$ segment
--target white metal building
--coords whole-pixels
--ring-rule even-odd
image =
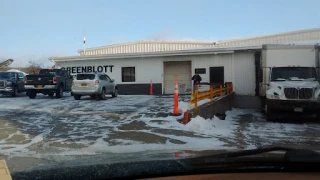
[[[191,78],[197,71],[202,78],[202,82],[215,83],[233,82],[236,94],[253,96],[257,94],[256,62],[261,58],[262,45],[267,43],[272,44],[298,42],[314,40],[320,40],[320,29],[311,29],[307,30],[263,36],[233,40],[213,42],[189,42],[177,41],[173,42],[163,41],[143,41],[86,49],[85,51],[79,50],[79,56],[59,57],[51,57],[50,60],[55,62],[56,66],[67,69],[73,74],[84,72],[95,72],[93,71],[106,72],[118,84],[119,94],[148,94],[151,79],[154,87],[154,94],[172,94],[174,89],[174,78],[177,77],[182,88],[186,91],[191,88]]]

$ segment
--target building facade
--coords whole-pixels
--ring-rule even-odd
[[[286,33],[233,40],[213,42],[178,42],[156,41],[142,41],[131,43],[127,43],[83,50],[79,50],[79,56],[59,57],[53,57],[49,58],[58,67],[68,69],[72,75],[84,72],[105,72],[118,84],[119,94],[148,94],[151,81],[154,89],[154,94],[173,94],[174,90],[174,79],[178,78],[180,89],[180,93],[187,93],[191,91],[192,85],[191,77],[197,72],[202,78],[202,82],[215,83],[233,82],[235,91],[237,95],[250,96],[254,96],[258,94],[259,88],[257,69],[258,63],[261,59],[262,45],[272,41],[273,42],[283,43],[302,42],[313,40],[320,40],[320,28]]]

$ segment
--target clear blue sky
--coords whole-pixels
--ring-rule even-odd
[[[0,58],[13,58],[21,65],[32,59],[37,61],[46,62],[49,56],[77,55],[77,50],[83,48],[83,30],[87,30],[87,47],[93,47],[124,42],[147,39],[185,39],[208,40],[220,40],[289,31],[310,28],[320,27],[320,19],[319,0],[267,0],[263,1],[253,0],[129,0],[51,0],[0,0],[0,21],[1,25],[0,36]]]

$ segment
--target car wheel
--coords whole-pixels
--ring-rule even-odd
[[[105,89],[102,89],[101,94],[100,92],[99,99],[101,100],[105,100],[106,98],[105,94],[106,96]]]
[[[75,100],[80,100],[82,98],[80,97],[82,96],[78,95],[73,94]]]
[[[118,89],[114,89],[114,92],[112,93],[112,97],[117,97],[118,95]]]
[[[30,99],[35,99],[37,95],[36,91],[28,91],[28,95]]]
[[[13,87],[12,97],[16,97],[18,94],[18,88],[17,87]]]
[[[54,94],[53,92],[49,92],[48,94],[51,98],[52,96],[53,98]]]
[[[62,98],[63,96],[63,86],[61,85],[59,85],[56,91],[56,97],[58,98]]]

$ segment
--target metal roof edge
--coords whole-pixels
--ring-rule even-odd
[[[239,41],[247,40],[258,39],[263,38],[270,37],[278,35],[287,35],[306,32],[320,31],[320,28],[312,28],[310,29],[306,29],[298,30],[294,31],[284,32],[269,34],[254,36],[245,37],[241,38],[236,38],[227,40],[223,40],[217,41],[217,45],[219,45],[221,43],[225,43]]]
[[[193,44],[191,43],[198,44],[208,45],[212,44],[213,45],[217,42],[213,41],[196,41],[189,40],[191,41],[184,40],[186,41],[172,40],[174,41],[166,40],[141,40],[139,41],[135,41],[123,43],[112,44],[104,46],[100,46],[91,48],[86,48],[86,50],[98,50],[104,48],[114,47],[118,47],[120,46],[133,44],[150,43],[168,43],[172,44],[177,43],[187,43]],[[80,53],[83,52],[83,49],[80,49],[76,52]]]
[[[171,56],[184,55],[194,55],[207,54],[211,54],[219,52],[223,53],[228,51],[247,50],[262,49],[262,46],[250,46],[246,47],[221,47],[215,48],[195,49],[182,50],[172,51],[152,52],[145,53],[115,54],[96,55],[82,56],[77,56],[57,57],[49,57],[48,59],[51,61],[67,61],[82,60],[99,59],[126,58],[147,57]]]
[[[264,50],[277,48],[280,49],[278,48],[283,49],[298,48],[314,48],[317,46],[315,45],[303,45],[287,44],[264,44],[262,49]]]

